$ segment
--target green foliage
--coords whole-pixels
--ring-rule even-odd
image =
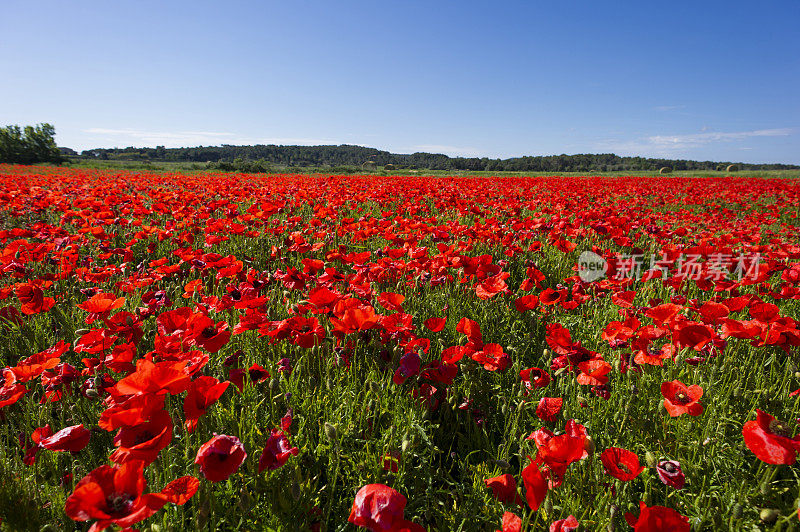
[[[35,126],[25,126],[23,130],[19,125],[10,125],[0,129],[0,162],[22,164],[30,164],[44,162],[49,162],[58,164],[63,161],[62,155],[54,140],[55,130],[51,124],[43,123]]]
[[[93,149],[82,152],[82,157],[106,160],[149,160],[169,162],[189,162],[208,163],[211,170],[259,172],[263,170],[242,170],[248,163],[259,162],[267,167],[280,166],[285,168],[320,167],[322,171],[333,172],[333,168],[345,166],[358,167],[362,173],[368,166],[367,161],[388,170],[417,169],[448,171],[458,170],[496,172],[506,171],[525,172],[560,172],[657,171],[663,167],[669,167],[676,171],[709,170],[729,166],[731,162],[722,162],[657,159],[638,157],[621,157],[614,154],[586,154],[518,157],[505,159],[450,157],[446,155],[421,152],[410,154],[395,154],[373,148],[349,145],[329,146],[288,146],[266,145],[242,146],[225,145],[214,147],[174,148],[166,149],[162,146],[155,148]],[[777,164],[737,164],[738,168],[745,170],[767,170],[800,169],[800,166]]]

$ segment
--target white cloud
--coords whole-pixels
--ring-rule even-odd
[[[427,144],[421,145],[412,146],[411,151],[418,152],[441,153],[451,156],[472,157],[477,157],[481,156],[481,151],[475,148],[467,147],[460,147],[444,145],[434,145]]]
[[[738,140],[753,137],[764,137],[787,136],[791,134],[792,130],[788,128],[782,128],[780,129],[769,129],[739,132],[706,132],[695,134],[666,136],[660,135],[648,137],[648,142],[656,146],[690,148],[697,147],[714,142],[722,142]]]
[[[692,149],[699,148],[718,143],[728,143],[758,137],[769,137],[790,136],[793,132],[792,128],[776,128],[735,132],[718,132],[704,131],[700,133],[679,135],[656,135],[630,140],[608,139],[597,142],[594,148],[606,152],[610,151],[624,155],[646,155],[660,157],[673,157]]]

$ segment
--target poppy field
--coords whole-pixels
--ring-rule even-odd
[[[800,435],[800,179],[640,177],[467,178],[154,173],[0,165],[0,530],[86,530],[569,531],[799,530]]]

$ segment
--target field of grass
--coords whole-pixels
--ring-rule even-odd
[[[556,176],[577,177],[590,175],[607,177],[646,176],[660,176],[659,171],[619,171],[597,172],[518,172],[504,171],[492,172],[486,171],[410,169],[386,169],[380,166],[372,168],[346,167],[329,168],[319,167],[290,167],[274,165],[272,173],[291,174],[295,173],[313,175],[330,175],[337,172],[355,175],[396,176],[427,176],[448,177],[452,176],[467,177],[545,177]],[[156,172],[219,172],[216,170],[208,170],[206,163],[150,161],[106,160],[90,160],[79,158],[72,158],[66,165],[71,168],[143,171]],[[800,178],[800,170],[776,170],[742,171],[733,174],[723,171],[701,170],[676,171],[668,177],[736,177],[759,178],[778,178],[795,179]],[[342,168],[347,168],[348,172],[343,172]]]
[[[404,530],[457,531],[568,530],[575,520],[586,530],[798,530],[800,423],[800,182],[792,173],[751,176],[653,176],[468,177],[279,175],[194,172],[179,166],[155,166],[162,172],[128,171],[109,163],[108,169],[0,166],[0,424],[0,530],[79,530],[132,527],[141,530]],[[590,279],[586,264],[601,263],[605,275]]]

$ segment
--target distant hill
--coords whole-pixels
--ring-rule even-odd
[[[742,170],[787,170],[800,169],[799,165],[775,164],[751,164],[726,161],[697,161],[618,156],[614,154],[590,154],[535,156],[527,156],[504,159],[452,157],[442,154],[419,152],[411,154],[395,154],[373,148],[351,145],[295,146],[263,145],[245,146],[224,145],[212,147],[174,148],[137,148],[133,147],[108,149],[100,148],[82,151],[80,157],[113,160],[216,163],[233,164],[256,160],[264,164],[297,167],[378,166],[392,165],[398,169],[421,169],[444,170],[566,172],[658,170],[663,167],[668,167],[676,171],[723,169],[730,164],[735,164]]]

